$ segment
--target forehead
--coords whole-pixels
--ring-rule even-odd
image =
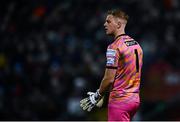
[[[112,15],[107,15],[106,20],[110,20],[114,19],[114,16]]]

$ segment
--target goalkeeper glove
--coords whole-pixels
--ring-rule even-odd
[[[102,107],[102,106],[104,102],[104,95],[98,102],[96,105],[98,108]]]
[[[87,110],[89,113],[92,109],[92,107],[93,109],[100,100],[102,96],[100,95],[99,90],[99,89],[94,93],[95,92],[90,92],[86,93],[90,96],[86,98],[85,98],[80,101],[80,106],[84,109],[82,110]]]

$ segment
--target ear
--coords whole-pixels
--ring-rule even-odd
[[[122,25],[121,21],[118,20],[117,24],[117,28],[120,29]]]

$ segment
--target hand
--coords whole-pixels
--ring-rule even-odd
[[[80,106],[84,109],[82,110],[87,110],[89,113],[92,109],[93,108],[94,108],[101,98],[102,97],[99,92],[99,88],[94,94],[94,92],[90,92],[86,93],[90,96],[86,98],[85,98],[80,101]]]
[[[103,106],[104,100],[104,95],[98,102],[96,105],[99,109],[100,108]]]

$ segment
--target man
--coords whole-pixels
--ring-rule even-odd
[[[91,111],[91,109],[97,105],[100,100],[102,101],[102,97],[107,90],[110,89],[110,93],[108,103],[108,120],[111,121],[130,121],[136,112],[138,108],[140,103],[139,94],[140,81],[142,64],[143,53],[141,48],[139,44],[132,38],[129,36],[125,34],[125,29],[128,19],[128,15],[126,15],[126,13],[122,11],[117,9],[118,10],[114,10],[108,11],[106,19],[104,25],[106,32],[107,35],[111,35],[114,36],[114,41],[109,45],[107,49],[106,56],[107,59],[105,73],[100,85],[99,89],[94,93],[92,92],[88,92],[89,97],[86,98],[80,101],[81,105],[80,105],[84,110]]]

